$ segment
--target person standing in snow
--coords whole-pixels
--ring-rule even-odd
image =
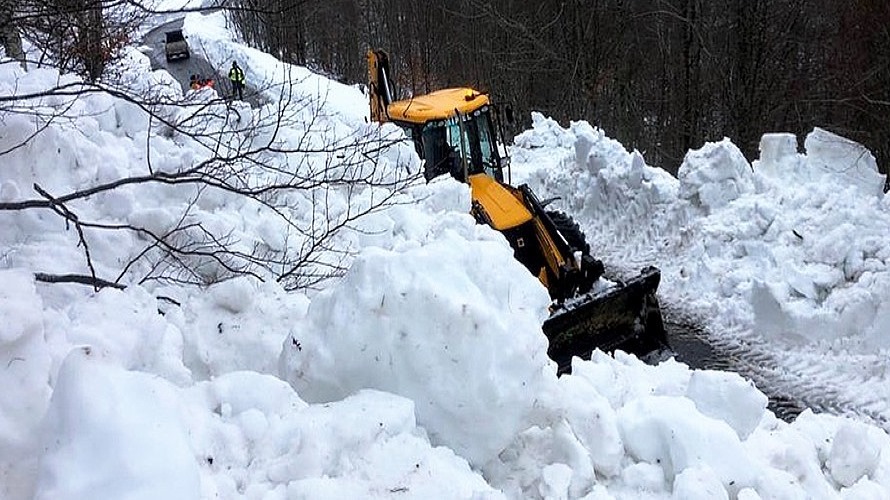
[[[245,78],[243,70],[238,66],[237,62],[233,61],[232,66],[228,74],[229,79],[232,85],[233,97],[237,94],[238,100],[243,100],[243,90]]]

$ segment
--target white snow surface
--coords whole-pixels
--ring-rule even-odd
[[[663,271],[659,297],[665,307],[681,310],[709,327],[713,343],[733,353],[744,352],[755,375],[767,373],[777,389],[807,390],[808,395],[835,412],[856,414],[886,427],[890,416],[887,367],[890,331],[890,198],[882,193],[884,177],[878,174],[874,158],[863,146],[816,127],[804,140],[804,153],[798,153],[797,140],[792,134],[765,134],[761,140],[761,158],[750,165],[728,138],[687,153],[676,178],[646,164],[639,152],[632,152],[583,121],[564,128],[540,115],[535,115],[533,129],[516,137],[514,178],[532,184],[542,197],[560,196],[565,210],[578,216],[594,251],[621,276],[653,263]]]
[[[890,211],[872,156],[860,146],[818,128],[805,138],[803,154],[791,134],[764,135],[760,160],[750,165],[728,138],[689,152],[676,179],[583,121],[564,127],[536,113],[533,128],[518,136],[513,151],[514,178],[531,183],[541,196],[554,195],[582,223],[596,253],[617,274],[655,263],[663,272],[660,300],[704,323],[715,343],[769,356],[772,370],[794,388],[800,379],[832,393],[838,415],[806,411],[789,424],[767,411],[767,397],[738,373],[693,369],[670,358],[654,367],[621,352],[575,361],[573,375],[557,378],[540,327],[549,302],[545,289],[516,262],[503,236],[472,221],[468,188],[444,177],[396,195],[401,203],[363,219],[337,240],[356,254],[345,276],[317,292],[285,292],[275,281],[237,278],[200,288],[132,282],[123,290],[37,282],[33,273],[87,273],[75,231],[48,210],[0,211],[0,454],[0,497],[9,499],[574,498],[890,498],[890,438],[879,425],[888,414],[887,336],[890,325]],[[47,98],[32,106],[67,113],[21,147],[1,156],[0,203],[37,198],[33,184],[57,195],[153,169],[176,171],[212,154],[200,143],[165,130],[134,105],[100,93],[75,99]],[[321,144],[366,130],[366,102],[359,91],[286,66],[225,36],[219,16],[187,15],[184,29],[218,61],[236,55],[253,75],[281,84],[300,74],[292,90],[306,116],[281,137]],[[188,188],[152,185],[122,188],[73,205],[81,216],[169,228],[194,194]],[[300,245],[253,203],[210,189],[199,196],[191,216],[242,238],[277,248]],[[128,233],[105,231],[88,237],[99,276],[112,276],[146,244]],[[0,94],[38,91],[75,78],[4,61],[0,66]],[[164,70],[151,72],[145,57],[134,50],[126,66],[135,81],[172,100],[188,98]],[[35,118],[2,109],[0,151],[14,146],[36,131]],[[395,172],[420,165],[407,145],[385,154],[379,167]],[[245,120],[274,114],[276,101],[263,109],[241,108]],[[295,215],[311,201],[311,192],[293,196]],[[294,159],[269,156],[284,169]],[[319,115],[326,123],[321,133],[312,128]],[[171,117],[192,109],[169,107]]]

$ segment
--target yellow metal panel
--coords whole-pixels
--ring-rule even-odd
[[[424,123],[431,120],[446,119],[454,116],[456,110],[462,114],[470,113],[489,103],[488,96],[469,88],[450,88],[437,91],[424,95],[405,100],[393,102],[386,108],[391,119],[401,121],[405,121],[413,123]]]
[[[481,204],[491,221],[493,228],[500,231],[516,227],[530,220],[533,216],[521,200],[505,186],[485,174],[477,174],[469,177],[473,200]]]
[[[567,256],[562,255],[554,240],[554,236],[546,228],[539,217],[535,221],[536,233],[542,253],[550,270],[556,275],[558,275],[558,269],[567,262]],[[546,286],[548,282],[542,281]]]

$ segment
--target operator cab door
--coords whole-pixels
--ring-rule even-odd
[[[418,151],[425,161],[424,174],[428,181],[437,176],[448,173],[458,180],[466,182],[466,176],[483,173],[501,182],[503,181],[503,162],[497,151],[497,138],[488,107],[485,106],[466,115],[457,115],[449,119],[432,121],[410,130]]]

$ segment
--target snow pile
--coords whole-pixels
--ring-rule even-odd
[[[570,213],[576,213],[596,253],[618,273],[631,274],[648,262],[662,268],[661,302],[695,312],[710,322],[711,330],[728,338],[715,339],[728,346],[741,337],[751,349],[759,349],[793,377],[817,377],[843,400],[890,418],[885,360],[890,324],[890,250],[885,229],[890,226],[890,199],[882,194],[883,176],[878,174],[872,155],[859,145],[817,128],[805,138],[806,154],[798,153],[796,137],[788,134],[768,134],[763,137],[761,158],[750,165],[728,139],[688,152],[676,180],[665,176],[583,121],[564,129],[553,121],[536,116],[534,128],[518,137],[514,159],[520,179],[527,180],[543,197],[560,196]],[[863,388],[862,380],[882,381]]]
[[[409,491],[418,498],[449,490],[462,497],[495,492],[459,458],[446,449],[431,448],[415,422],[412,401],[389,394],[363,391],[330,405],[308,406],[284,381],[254,372],[233,372],[182,390],[149,373],[126,371],[86,349],[72,351],[62,367],[46,420],[44,440],[46,451],[41,459],[35,498],[142,498],[146,499],[245,498],[268,495],[308,498],[366,497],[379,490],[381,494]]]
[[[739,149],[733,145],[728,138],[718,143],[708,144],[698,150],[689,152],[678,172],[679,186],[679,198],[687,202],[695,209],[702,211],[706,215],[725,206],[744,195],[754,192],[753,174],[750,166]]]
[[[890,496],[890,439],[884,431],[852,420],[807,412],[790,425],[766,411],[766,397],[738,374],[693,370],[672,360],[650,367],[631,355],[595,353],[591,361],[574,360],[574,375],[557,379],[540,325],[547,313],[547,291],[519,264],[501,235],[471,220],[467,187],[445,178],[393,194],[395,203],[356,222],[334,242],[354,253],[345,277],[320,291],[286,292],[278,283],[245,277],[221,280],[219,267],[198,267],[212,284],[201,288],[149,280],[120,290],[35,282],[35,272],[87,272],[77,235],[46,209],[0,212],[0,385],[0,495],[4,498],[608,498],[885,498]],[[595,243],[622,242],[629,255],[652,239],[675,260],[664,281],[668,290],[684,278],[689,303],[727,313],[717,319],[753,323],[758,310],[749,305],[756,282],[780,276],[790,258],[805,265],[793,283],[803,289],[819,263],[828,269],[812,280],[815,298],[794,291],[792,283],[762,292],[779,304],[771,313],[786,326],[771,334],[784,340],[818,304],[829,318],[849,319],[841,306],[871,307],[858,284],[882,279],[880,240],[854,240],[860,259],[836,252],[807,211],[818,202],[864,225],[887,208],[876,196],[840,202],[823,192],[779,198],[768,178],[745,168],[727,140],[689,155],[682,184],[583,122],[567,130],[538,115],[533,129],[519,138],[520,173],[546,186],[567,188],[564,202],[592,221],[601,216],[607,237],[586,225]],[[4,156],[1,201],[30,199],[33,182],[54,193],[66,193],[155,168],[174,173],[241,144],[260,144],[274,136],[280,145],[345,143],[371,130],[349,103],[361,101],[359,92],[325,106],[314,89],[295,86],[280,134],[261,126],[277,105],[241,109],[240,119],[182,97],[171,81],[166,96],[185,99],[189,106],[160,108],[162,113],[217,136],[216,148],[149,121],[144,112],[109,96],[46,100],[36,105],[46,110],[69,109],[67,119],[51,123],[31,143]],[[226,229],[247,248],[292,249],[303,243],[260,205],[217,190],[154,185],[116,190],[70,205],[81,217],[143,225],[162,231],[184,213],[210,227]],[[112,231],[87,236],[99,276],[115,272],[149,243],[132,234]],[[213,61],[252,52],[215,33],[217,18],[187,17],[191,37],[205,37]],[[24,73],[13,64],[0,64],[2,88],[48,89],[59,76],[42,69]],[[334,189],[323,194],[335,217],[387,193],[382,189],[345,193]],[[379,161],[380,174],[394,176],[419,164],[409,145],[394,145]],[[310,173],[331,159],[309,153],[263,158],[284,172]],[[4,109],[0,150],[33,133],[34,123]],[[311,222],[316,199],[306,192],[278,200],[300,222]],[[254,53],[254,74],[273,74],[284,65]],[[235,164],[248,183],[270,173]],[[361,170],[369,166],[341,157],[331,168]],[[831,285],[841,259],[846,287]],[[783,153],[773,157],[776,172],[793,157]],[[787,210],[769,210],[768,200],[786,200]],[[134,54],[133,74],[148,70]],[[143,263],[125,276],[138,276],[151,265]]]
[[[767,134],[763,136],[760,146],[761,154],[759,161],[754,163],[757,170],[777,180],[805,182],[812,183],[834,182],[841,186],[855,186],[867,195],[882,196],[884,177],[879,174],[874,156],[864,146],[817,127],[806,138],[804,144],[806,155],[797,155],[797,138],[791,134]]]
[[[413,218],[413,225],[428,224],[409,242],[399,243],[394,250],[369,248],[356,260],[345,279],[332,290],[314,298],[308,312],[308,322],[285,347],[282,371],[302,396],[313,402],[337,401],[362,388],[373,388],[401,394],[416,402],[418,421],[427,428],[435,442],[448,446],[477,464],[494,457],[526,423],[525,419],[548,380],[556,375],[546,355],[547,343],[540,329],[550,301],[545,289],[531,279],[515,279],[528,274],[497,233],[475,223],[470,215],[451,212]],[[492,409],[511,408],[496,419],[491,419]],[[399,227],[390,241],[398,241]]]
[[[890,221],[887,199],[882,195],[883,179],[877,172],[873,157],[860,146],[818,128],[806,138],[807,157],[790,152],[771,160],[782,172],[811,171],[812,182],[806,184],[810,199],[804,199],[801,193],[789,194],[792,198],[776,207],[772,220],[763,221],[774,226],[776,235],[791,233],[789,248],[781,249],[790,254],[782,258],[796,262],[769,286],[761,284],[755,289],[755,321],[765,335],[792,335],[796,341],[809,336],[822,340],[849,339],[848,346],[868,351],[889,347],[886,334],[890,327],[890,317],[886,312],[890,295],[890,253],[885,246],[887,225]],[[786,174],[770,178],[774,183],[765,195],[792,181],[792,176]],[[786,206],[797,209],[787,213]]]
[[[678,195],[678,183],[666,171],[647,166],[639,152],[629,153],[620,143],[607,137],[603,131],[592,127],[586,122],[573,122],[568,129],[563,129],[557,122],[538,113],[532,113],[533,128],[517,136],[512,150],[514,169],[514,183],[527,182],[541,197],[558,196],[565,207],[565,211],[575,217],[586,231],[592,252],[608,264],[637,259],[628,266],[637,270],[651,262],[652,241],[659,241],[683,222],[682,214],[670,210]],[[596,221],[597,231],[588,230],[584,221]],[[623,255],[625,259],[608,259],[612,251]],[[659,214],[659,221],[652,215]]]

